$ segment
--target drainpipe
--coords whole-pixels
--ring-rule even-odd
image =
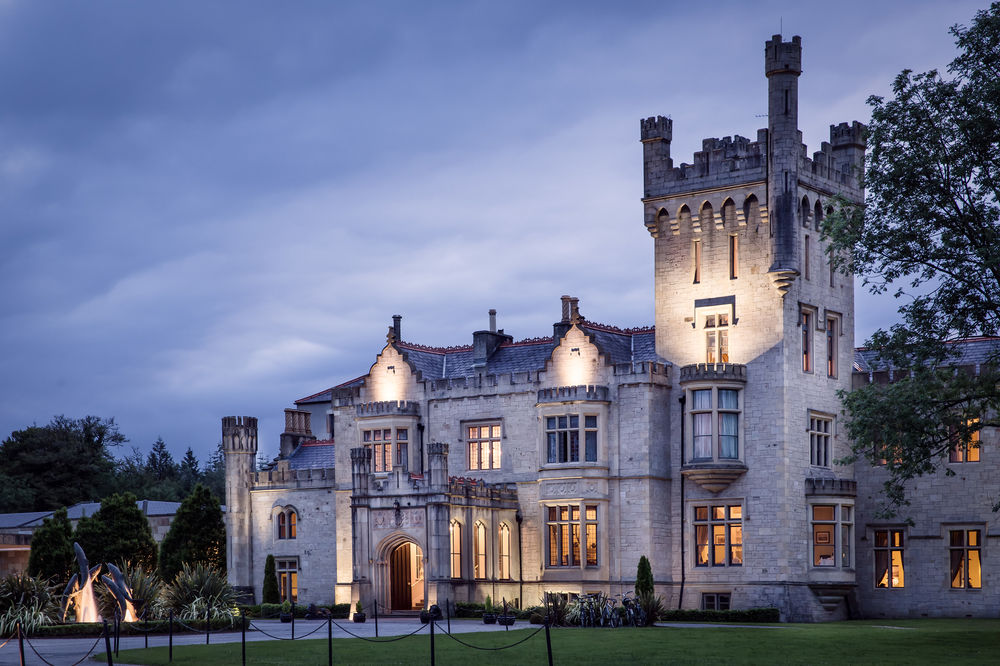
[[[681,583],[678,601],[678,611],[682,608],[686,576],[686,566],[685,543],[686,538],[685,531],[686,510],[685,505],[685,478],[681,473],[680,484],[681,537],[680,542],[681,566]],[[685,423],[685,410],[686,396],[682,395],[679,399],[681,411],[680,431],[681,437],[681,466],[685,461],[685,431],[684,427]]]
[[[519,603],[522,609],[524,607],[523,588],[523,558],[522,535],[523,514],[521,512],[519,507],[514,514],[518,529],[518,542],[519,556],[518,560],[519,570]]]

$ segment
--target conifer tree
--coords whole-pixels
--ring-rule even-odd
[[[60,508],[50,517],[44,519],[42,526],[37,529],[32,536],[30,554],[28,564],[28,575],[49,579],[60,586],[68,581],[74,564],[75,556],[72,544],[73,528],[68,518],[66,508]]]
[[[266,558],[262,593],[262,603],[269,603],[276,604],[281,602],[280,593],[277,578],[275,561],[273,555],[269,554]]]
[[[74,537],[84,550],[91,564],[102,563],[119,564],[123,563],[140,564],[147,570],[155,569],[157,560],[157,549],[146,517],[137,505],[136,498],[132,493],[114,494],[103,500],[101,507],[93,516],[82,518],[77,525]]]
[[[186,497],[177,511],[170,528],[160,547],[159,572],[162,579],[167,582],[172,581],[185,563],[190,565],[203,564],[212,567],[221,573],[225,573],[226,547],[226,533],[219,501],[204,484],[197,484],[191,494]]]
[[[640,559],[637,568],[637,574],[635,586],[635,591],[637,596],[641,596],[645,593],[650,594],[654,591],[654,582],[650,562],[644,554]]]

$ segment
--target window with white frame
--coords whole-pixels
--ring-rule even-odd
[[[730,316],[726,313],[705,315],[706,363],[729,363],[729,334]]]
[[[297,582],[298,572],[298,564],[297,559],[275,559],[275,569],[278,580],[280,593],[282,602],[286,601],[293,602],[297,602],[298,588]]]
[[[706,460],[713,459],[734,460],[740,457],[739,437],[740,403],[740,390],[732,388],[711,387],[713,388],[695,389],[690,391],[691,406],[690,410],[692,429],[692,460]]]
[[[545,416],[545,431],[548,463],[589,462],[597,462],[598,418],[597,414],[573,414]]]
[[[589,567],[598,565],[598,554],[597,547],[598,509],[596,504],[584,504],[581,510],[580,504],[547,506],[547,568],[578,567],[584,564]],[[581,544],[584,548],[581,554]]]
[[[462,578],[462,568],[461,564],[462,554],[462,526],[458,521],[452,520],[449,528],[450,546],[450,550],[451,578]]]
[[[980,529],[949,530],[950,580],[950,587],[954,589],[981,589],[982,585],[981,559],[982,533]]]
[[[470,425],[466,427],[469,456],[469,470],[476,470],[501,469],[501,424],[497,422]]]
[[[742,504],[712,504],[694,506],[694,541],[695,565],[700,567],[715,566],[743,566]]]
[[[832,461],[831,456],[832,448],[833,418],[828,415],[810,412],[809,420],[810,460],[811,466],[830,467]]]
[[[829,567],[852,568],[853,505],[847,504],[830,503],[811,505],[812,531],[812,567]]]
[[[875,588],[901,588],[905,586],[904,560],[904,533],[902,529],[886,529],[874,529],[874,544],[873,548],[874,558]]]

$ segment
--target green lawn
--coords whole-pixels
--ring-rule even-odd
[[[661,627],[646,629],[552,629],[551,634],[555,664],[671,663],[756,664],[892,664],[991,663],[1000,653],[1000,620],[969,620],[899,620],[861,621],[805,625],[757,625],[741,627]],[[333,642],[335,664],[430,664],[429,636],[423,633],[399,641],[375,644],[356,639],[338,639]],[[545,664],[547,659],[544,630],[515,648],[485,652],[461,646],[446,635],[435,634],[436,664]],[[257,642],[247,644],[247,662],[254,664],[327,664],[327,641],[317,640]],[[208,646],[174,646],[174,664],[240,664],[240,643]],[[497,647],[513,643],[534,632],[534,627],[501,633],[459,634],[458,638],[481,647]],[[132,664],[167,664],[167,648],[122,651],[117,662]]]

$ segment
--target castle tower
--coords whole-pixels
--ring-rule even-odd
[[[252,511],[250,493],[258,448],[257,418],[248,416],[240,417],[230,416],[222,419],[223,450],[225,458],[227,542],[227,570],[229,582],[235,587],[254,589],[255,580],[252,562],[252,553],[249,549],[251,529]]]
[[[780,290],[799,274],[798,268],[796,234],[799,148],[801,144],[801,135],[798,129],[798,79],[801,74],[801,38],[795,35],[790,42],[782,42],[782,35],[775,35],[765,44],[765,74],[768,80],[768,143],[767,150],[768,172],[768,207],[770,211],[773,262],[768,271]]]

